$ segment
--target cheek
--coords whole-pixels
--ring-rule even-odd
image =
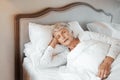
[[[73,39],[73,35],[71,34],[66,35],[70,38],[68,39]]]
[[[63,39],[58,39],[59,44],[60,43],[63,43]]]
[[[71,37],[71,34],[68,33],[64,35],[67,37]]]

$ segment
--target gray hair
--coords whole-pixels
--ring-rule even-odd
[[[71,34],[72,32],[72,31],[69,27],[70,25],[66,23],[60,22],[61,23],[57,23],[56,22],[55,27],[53,31],[53,33],[58,31],[63,28],[66,28]]]

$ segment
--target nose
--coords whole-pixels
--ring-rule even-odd
[[[63,34],[61,34],[61,38],[64,40],[65,39],[65,35]]]
[[[59,40],[61,41],[59,42],[64,42],[65,40],[65,36],[62,34],[61,33]]]

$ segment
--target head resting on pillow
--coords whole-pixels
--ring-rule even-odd
[[[66,23],[57,23],[56,22],[55,27],[53,31],[53,35],[55,39],[56,38],[59,43],[63,45],[68,46],[74,38],[71,28],[70,30],[68,26],[70,25]]]

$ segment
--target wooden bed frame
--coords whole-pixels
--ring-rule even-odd
[[[15,80],[23,80],[23,70],[21,57],[20,52],[20,19],[25,18],[34,18],[39,17],[50,12],[51,11],[64,11],[71,8],[75,6],[82,5],[83,5],[87,6],[91,8],[97,12],[101,12],[105,14],[106,15],[111,16],[111,23],[112,21],[113,16],[109,13],[107,13],[103,10],[101,9],[97,9],[90,5],[90,4],[82,2],[75,2],[70,4],[69,4],[62,7],[54,8],[49,8],[51,7],[47,8],[46,8],[37,12],[33,13],[24,14],[23,12],[23,14],[19,14],[15,15],[14,20],[14,36],[15,44],[14,42],[15,46],[14,44],[15,48]]]

